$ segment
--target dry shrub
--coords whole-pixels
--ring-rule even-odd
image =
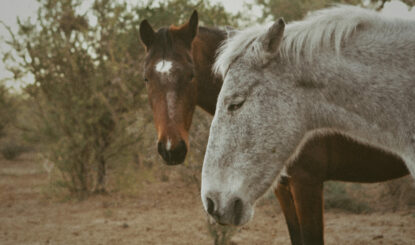
[[[384,212],[385,211],[409,210],[415,208],[415,185],[413,179],[409,176],[384,182],[365,184],[342,182],[338,182],[330,181],[325,183],[325,209],[331,209],[335,208],[355,213],[366,213],[376,211]]]
[[[14,160],[18,157],[23,153],[28,151],[28,148],[22,145],[17,143],[14,141],[10,141],[3,143],[0,149],[0,151],[3,157],[8,160]]]
[[[408,177],[400,178],[395,180],[389,181],[384,184],[384,191],[381,198],[384,199],[389,199],[389,201],[385,200],[391,204],[386,208],[394,210],[401,209],[415,208],[415,182],[411,176],[406,176]]]
[[[372,211],[373,209],[365,202],[355,198],[350,195],[346,187],[345,183],[339,182],[329,181],[325,183],[324,190],[324,201],[325,209],[339,209],[350,212],[355,213],[367,213]],[[358,185],[355,185],[356,188],[359,188]]]

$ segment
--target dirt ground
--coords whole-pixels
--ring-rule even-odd
[[[213,240],[207,230],[206,219],[197,188],[186,183],[176,176],[171,177],[167,182],[155,181],[146,183],[136,197],[115,193],[105,196],[96,196],[80,202],[73,200],[59,201],[46,197],[44,191],[48,184],[48,175],[40,164],[34,164],[30,155],[14,161],[0,160],[0,244],[5,245],[25,244],[29,245],[44,244],[213,244]],[[395,212],[362,214],[357,215],[339,211],[328,211],[325,215],[325,232],[326,244],[415,244],[415,209]],[[289,244],[289,237],[283,216],[275,199],[265,199],[257,206],[254,219],[246,226],[238,230],[232,240],[234,244]]]

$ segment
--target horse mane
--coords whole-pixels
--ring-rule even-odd
[[[297,64],[303,59],[310,60],[313,58],[313,54],[317,53],[324,48],[329,48],[334,49],[337,55],[340,55],[342,44],[361,26],[369,26],[381,23],[385,23],[385,20],[375,11],[347,5],[337,5],[333,7],[313,12],[307,16],[304,20],[293,22],[287,25],[284,33],[284,37],[279,49],[279,55]],[[217,57],[214,67],[214,73],[224,76],[230,65],[239,57],[243,55],[248,56],[253,64],[263,64],[268,60],[269,56],[262,47],[261,38],[267,32],[270,25],[264,26],[254,26],[241,31],[237,31],[235,35],[225,41],[218,50]]]
[[[221,37],[225,37],[223,36],[226,35],[226,31],[219,28],[207,26],[199,26],[199,32],[202,33],[208,33],[217,35]]]

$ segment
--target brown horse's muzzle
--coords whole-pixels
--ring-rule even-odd
[[[173,146],[169,139],[167,142],[158,141],[158,151],[168,166],[169,165],[175,165],[183,163],[185,159],[187,151],[187,147],[185,141],[180,139],[179,143]]]

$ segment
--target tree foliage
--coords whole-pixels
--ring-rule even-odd
[[[16,101],[14,97],[10,94],[8,90],[4,85],[0,84],[0,116],[1,114],[0,121],[0,138],[4,136],[5,134],[5,128],[10,124],[14,122],[16,115]]]
[[[140,63],[140,47],[137,40],[136,20],[126,13],[126,5],[112,3],[108,1],[96,1],[93,6],[92,13],[99,23],[95,26],[89,25],[87,16],[76,11],[81,1],[69,0],[41,0],[37,23],[20,23],[19,38],[13,42],[15,50],[26,50],[20,54],[22,62],[19,68],[34,75],[35,83],[26,87],[25,91],[33,103],[35,125],[31,125],[33,138],[39,138],[46,147],[48,155],[61,171],[66,180],[65,184],[71,192],[84,196],[93,191],[105,191],[105,181],[107,165],[127,152],[138,141],[141,132],[131,129],[136,121],[134,109],[143,102],[142,93],[143,83],[138,82]]]
[[[266,20],[270,17],[274,20],[283,17],[286,21],[290,21],[302,19],[308,12],[338,4],[361,5],[368,2],[361,0],[317,0],[313,1],[305,0],[256,0],[255,4],[262,6],[263,12],[263,16],[259,19],[262,21]],[[391,0],[370,0],[369,7],[379,10],[383,8],[384,4]],[[403,2],[412,7],[415,3],[415,1],[411,0],[404,0]]]
[[[144,6],[140,6],[134,9],[136,16],[140,16],[140,19],[148,19],[151,24],[156,28],[167,25],[184,23],[195,9],[199,12],[199,20],[201,25],[212,26],[237,26],[237,20],[241,18],[241,14],[232,15],[227,12],[221,4],[212,5],[208,0],[168,0],[156,1],[152,0]]]

